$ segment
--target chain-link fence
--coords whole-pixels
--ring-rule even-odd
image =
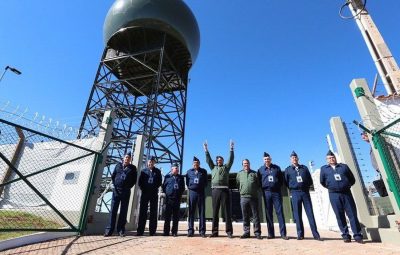
[[[400,207],[400,142],[400,119],[397,119],[383,128],[377,131],[372,133],[374,145],[378,151],[385,169],[386,174],[388,179],[389,189],[393,193],[397,203],[397,205],[392,205]]]
[[[99,149],[97,138],[76,140],[68,142],[0,119],[0,232],[21,231],[71,231],[78,232],[82,230],[89,193],[97,160],[101,156],[95,149]]]
[[[380,173],[381,169],[378,168],[371,146],[373,146],[372,142],[370,142],[367,134],[364,134],[364,130],[356,126],[352,123],[345,123],[345,126],[352,150],[353,157],[356,161],[356,165],[358,169],[358,173],[362,180],[361,186],[362,184],[365,199],[367,203],[370,215],[385,215],[393,213],[393,209],[389,199],[383,190],[386,190]]]

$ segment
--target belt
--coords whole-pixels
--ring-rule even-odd
[[[229,189],[229,187],[227,186],[212,186],[212,189]]]

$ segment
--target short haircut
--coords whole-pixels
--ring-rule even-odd
[[[247,159],[243,159],[242,162],[242,166],[244,161],[246,161],[249,165],[250,163],[251,162]]]

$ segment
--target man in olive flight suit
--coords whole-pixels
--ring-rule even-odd
[[[240,202],[242,211],[243,219],[243,227],[244,233],[241,237],[241,239],[250,238],[250,209],[253,216],[253,222],[254,234],[256,238],[260,240],[262,239],[261,232],[261,228],[258,207],[258,198],[260,187],[260,185],[256,171],[250,169],[250,163],[248,159],[244,159],[242,162],[243,168],[238,174],[237,172],[236,180],[240,195]]]
[[[229,172],[234,160],[234,144],[231,140],[230,145],[230,155],[227,164],[224,164],[224,160],[222,156],[216,156],[216,166],[211,158],[210,154],[208,150],[208,145],[206,141],[203,146],[205,151],[206,157],[206,161],[210,168],[212,177],[211,183],[212,187],[212,198],[213,214],[212,229],[212,233],[209,237],[218,237],[219,221],[219,210],[221,206],[225,209],[225,214],[226,232],[229,238],[233,238],[233,232],[231,214],[231,202],[229,186]]]

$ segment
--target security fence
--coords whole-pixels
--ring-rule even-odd
[[[352,156],[355,161],[354,163],[356,168],[355,171],[357,171],[360,178],[363,195],[367,205],[370,216],[371,215],[387,214],[386,212],[392,209],[382,209],[381,207],[382,201],[388,201],[388,198],[384,198],[380,197],[375,187],[374,182],[380,179],[380,175],[375,166],[374,161],[375,159],[371,157],[371,145],[368,139],[364,140],[362,138],[362,130],[357,127],[352,123],[347,123],[343,122],[343,124],[349,143],[351,150]]]
[[[355,122],[360,128],[372,135],[373,144],[378,151],[379,152],[379,156],[383,164],[387,177],[388,188],[388,192],[392,192],[398,205],[392,205],[395,206],[400,207],[400,159],[399,161],[400,153],[400,118],[377,130],[370,130],[365,127],[357,122]]]
[[[97,150],[101,149],[96,138],[83,139],[72,141],[64,141],[55,137],[0,119],[0,232],[21,231],[47,231],[62,232],[66,231],[77,232],[83,231],[88,200],[90,193],[96,165],[101,156]]]

